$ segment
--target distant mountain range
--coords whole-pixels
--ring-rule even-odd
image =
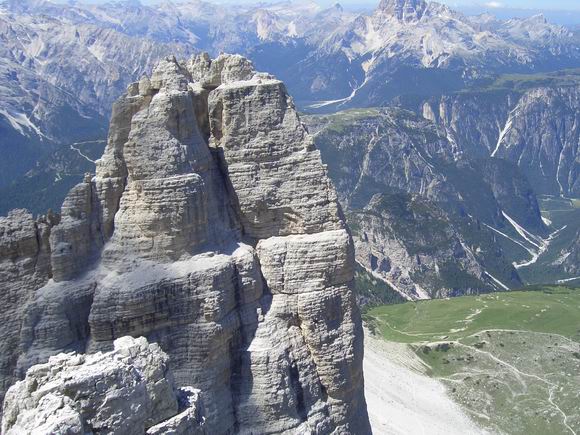
[[[518,248],[527,241],[518,232],[522,227],[542,240],[550,233],[543,221],[536,195],[527,180],[514,164],[496,158],[456,157],[454,146],[433,123],[408,111],[392,109],[354,109],[329,115],[307,116],[306,122],[314,136],[346,212],[357,243],[357,258],[360,264],[403,294],[412,298],[442,297],[485,291],[499,291],[523,286],[523,281],[514,265],[522,253],[502,241],[502,234]],[[529,260],[529,253],[525,250],[523,259]]]
[[[111,103],[158,61],[169,54],[184,57],[198,51],[243,53],[259,68],[283,79],[301,111],[322,116],[308,119],[352,223],[360,229],[359,242],[372,233],[376,242],[359,245],[359,263],[411,297],[431,297],[516,287],[528,282],[552,282],[580,275],[574,262],[580,245],[574,198],[580,198],[580,39],[576,31],[548,22],[542,15],[504,21],[489,15],[467,16],[439,3],[416,0],[383,0],[371,13],[355,13],[338,5],[325,9],[308,0],[254,5],[221,5],[200,1],[162,1],[146,5],[134,0],[91,5],[74,2],[59,4],[41,0],[0,2],[0,207],[2,214],[15,207],[26,207],[37,213],[59,206],[66,192],[93,169],[104,148]],[[384,268],[395,260],[377,254],[387,248],[397,253],[398,267]],[[427,284],[416,277],[427,276],[432,288],[422,293]],[[350,108],[368,108],[353,116]],[[446,268],[454,260],[460,269]],[[442,232],[431,235],[430,228],[439,228]],[[398,109],[374,109],[394,105]],[[563,203],[567,214],[559,215]]]
[[[3,154],[9,157],[10,164],[1,166],[0,186],[29,170],[40,148],[46,150],[52,146],[103,136],[112,102],[130,82],[149,70],[155,61],[169,53],[184,56],[196,51],[244,53],[249,56],[259,68],[270,71],[286,81],[293,96],[305,106],[325,110],[358,106],[384,105],[401,95],[431,95],[456,90],[506,71],[530,72],[580,65],[580,49],[577,38],[571,30],[548,23],[542,16],[502,21],[487,15],[468,17],[443,5],[419,0],[383,0],[371,15],[346,12],[339,4],[325,10],[309,0],[253,6],[221,6],[196,0],[180,2],[162,1],[146,7],[138,1],[113,2],[100,5],[88,5],[77,2],[59,4],[41,0],[7,0],[0,7],[0,73],[3,79],[0,89],[0,128],[4,138],[1,145]]]
[[[548,23],[542,15],[525,19],[499,20],[490,15],[468,17],[438,3],[428,3],[422,0],[383,0],[371,15],[358,17],[329,36],[320,47],[299,65],[302,86],[298,88],[304,98],[311,96],[331,100],[313,107],[334,105],[340,107],[387,104],[400,95],[428,95],[457,90],[503,72],[534,72],[578,65],[580,54],[577,36],[568,29]],[[343,76],[339,77],[336,71],[329,72],[326,66],[332,63],[338,65],[348,64],[349,68],[340,70]],[[349,88],[345,89],[345,78]],[[343,87],[335,83],[338,79]]]

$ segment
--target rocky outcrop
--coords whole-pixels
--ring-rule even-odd
[[[523,95],[509,115],[498,139],[497,145],[492,155],[517,163],[540,193],[555,193],[561,195],[580,196],[580,164],[578,160],[580,153],[580,87],[569,87],[565,88],[540,88],[529,91]]]
[[[420,115],[436,124],[454,147],[456,155],[465,154],[473,158],[482,158],[489,157],[497,146],[498,137],[505,123],[507,115],[517,99],[517,95],[507,92],[498,91],[489,93],[461,93],[443,96],[426,101],[417,110]]]
[[[309,116],[306,120],[336,186],[339,198],[344,206],[356,241],[357,261],[376,278],[381,279],[407,298],[441,297],[521,287],[522,282],[513,266],[510,251],[504,252],[500,233],[513,238],[522,237],[512,228],[507,216],[534,233],[547,237],[547,230],[542,220],[535,194],[527,181],[513,164],[497,159],[468,159],[460,148],[446,137],[435,124],[403,109],[355,109],[328,115]]]
[[[15,372],[19,350],[20,330],[23,319],[23,309],[34,297],[35,291],[46,283],[51,276],[51,270],[49,238],[52,226],[57,222],[57,217],[52,215],[35,219],[26,210],[14,210],[6,217],[0,217],[0,317],[2,321],[0,327],[0,404],[3,400],[5,391],[16,380]]]
[[[561,252],[561,263],[565,272],[572,278],[563,282],[570,282],[574,285],[580,278],[580,232],[578,232],[573,239],[573,241],[569,247]]]
[[[238,198],[241,222],[247,235],[259,239],[274,235],[279,236],[303,233],[312,233],[335,230],[343,227],[339,214],[336,195],[326,175],[326,170],[320,163],[320,155],[296,114],[292,101],[288,99],[283,83],[267,76],[257,78],[256,82],[243,86],[226,84],[210,94],[209,101],[211,132],[210,145],[218,150],[222,167],[226,169],[233,190]]]
[[[17,374],[22,376],[27,368],[63,351],[90,353],[110,350],[119,336],[143,336],[157,343],[170,356],[169,364],[178,386],[199,388],[204,405],[205,429],[210,433],[370,433],[363,391],[361,319],[352,292],[354,268],[353,245],[320,155],[301,123],[282,82],[269,75],[257,73],[243,57],[223,55],[214,60],[202,54],[183,64],[170,57],[159,64],[151,75],[130,86],[126,94],[115,104],[107,148],[94,175],[73,189],[63,204],[62,221],[51,234],[53,279],[38,291],[24,309]]]
[[[388,283],[401,294],[413,300],[439,298],[492,291],[504,291],[506,287],[494,281],[486,270],[484,259],[480,252],[473,252],[462,234],[459,226],[441,209],[431,202],[420,196],[394,195],[376,195],[365,209],[351,214],[350,219],[351,225],[357,229],[355,241],[358,262],[375,275]],[[507,285],[517,286],[520,281],[506,281]]]
[[[402,21],[415,21],[420,19],[427,8],[427,3],[423,0],[382,0],[378,7],[379,11],[387,15],[393,16]]]
[[[550,87],[540,86],[520,92],[503,90],[490,90],[449,95],[424,103],[421,109],[423,116],[437,123],[460,152],[472,157],[492,156],[509,161],[518,166],[528,179],[536,192],[545,194],[571,196],[580,196],[579,169],[578,165],[579,111],[580,92],[578,86],[555,86]]]
[[[168,358],[156,344],[150,344],[143,338],[122,337],[114,342],[114,351],[92,355],[62,354],[51,357],[47,363],[35,366],[28,371],[25,379],[18,382],[8,390],[2,425],[2,434],[35,433],[72,433],[79,434],[92,433],[138,435],[144,434],[151,435],[169,433],[186,435],[205,434],[203,408],[198,391],[191,388],[177,389],[168,366]]]

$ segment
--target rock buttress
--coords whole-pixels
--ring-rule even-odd
[[[326,170],[282,83],[267,74],[256,73],[250,63],[240,56],[223,55],[214,60],[202,54],[183,64],[171,58],[160,63],[151,75],[130,86],[127,93],[115,104],[108,145],[97,165],[96,176],[73,189],[65,202],[62,223],[54,229],[52,239],[60,246],[51,255],[55,278],[38,290],[25,309],[17,374],[57,353],[70,350],[91,353],[111,350],[114,340],[127,335],[157,342],[166,353],[177,385],[200,388],[205,410],[205,428],[210,433],[370,433],[363,388],[363,338],[360,315],[352,293],[354,262],[353,245]]]

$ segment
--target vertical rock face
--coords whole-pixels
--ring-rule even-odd
[[[210,145],[218,150],[221,164],[227,172],[231,187],[239,203],[240,217],[245,233],[252,238],[266,238],[273,235],[280,236],[304,233],[315,233],[343,228],[338,211],[336,195],[326,175],[326,170],[320,163],[320,155],[301,123],[283,83],[271,77],[263,76],[251,82],[236,82],[224,84],[210,94],[209,101],[211,136]]]
[[[458,151],[475,158],[490,156],[500,158],[516,164],[526,176],[537,193],[554,195],[575,196],[580,195],[580,182],[578,157],[580,153],[579,143],[580,131],[580,87],[576,85],[531,88],[522,92],[508,91],[476,92],[444,96],[424,104],[420,110],[424,116],[438,124],[451,142],[457,146]]]
[[[528,91],[520,100],[507,119],[505,126],[500,135],[494,155],[504,159],[516,162],[541,193],[557,193],[563,195],[580,195],[580,164],[578,160],[580,153],[580,88],[575,86],[563,88],[541,88]]]
[[[354,261],[353,244],[319,154],[300,121],[282,82],[256,71],[243,57],[223,55],[213,61],[203,54],[183,64],[171,58],[160,63],[150,77],[132,85],[114,107],[108,145],[93,177],[73,189],[63,205],[62,221],[51,234],[53,280],[37,291],[23,310],[17,374],[61,351],[93,352],[111,350],[115,339],[125,336],[145,336],[167,352],[176,385],[198,387],[204,403],[205,430],[209,433],[370,433],[363,390],[362,358],[363,348],[360,315],[352,294]]]
[[[455,155],[465,154],[474,158],[485,158],[491,155],[496,148],[499,135],[506,121],[508,115],[517,97],[505,92],[496,92],[489,94],[467,94],[445,95],[439,98],[434,98],[422,104],[418,111],[421,115],[437,124],[445,134],[450,143],[454,145]]]
[[[574,278],[580,276],[580,231],[574,237],[571,245],[569,250],[562,250],[560,258],[565,271]]]
[[[18,349],[20,337],[20,329],[23,318],[22,308],[27,305],[34,296],[35,290],[44,285],[49,279],[51,275],[50,252],[49,239],[51,228],[55,221],[53,216],[43,217],[36,220],[27,212],[23,210],[14,210],[6,217],[0,217],[0,318],[3,322],[0,326],[0,402],[3,401],[5,391],[17,379],[14,375],[18,356]]]

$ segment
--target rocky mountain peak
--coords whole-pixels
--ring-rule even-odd
[[[548,20],[547,19],[543,13],[538,13],[540,14],[536,14],[526,19],[522,20],[522,21],[526,22],[544,24],[548,24]]]
[[[382,0],[377,10],[384,14],[390,15],[401,21],[409,22],[419,20],[423,15],[428,6],[426,1],[422,0]]]
[[[113,107],[108,143],[94,175],[72,189],[63,204],[60,222],[53,227],[34,222],[23,213],[13,214],[0,233],[0,275],[11,291],[0,291],[0,307],[9,307],[10,321],[0,334],[0,365],[10,368],[0,373],[0,385],[8,387],[30,367],[62,352],[75,351],[85,355],[112,350],[116,339],[128,336],[143,337],[158,344],[168,356],[176,387],[194,387],[202,392],[206,433],[371,433],[364,398],[362,324],[352,289],[354,277],[354,247],[326,169],[283,84],[273,76],[255,71],[250,61],[238,55],[222,55],[214,59],[203,53],[183,63],[172,56],[160,62],[151,74],[132,84]],[[179,412],[177,408],[162,416],[143,416],[146,428]],[[29,270],[33,260],[39,251],[50,264],[41,270]],[[19,421],[17,404],[7,405],[9,424]],[[121,406],[111,414],[124,416],[128,411]],[[69,403],[70,410],[83,408],[81,403]],[[29,412],[43,414],[42,403]],[[27,290],[20,300],[13,294]],[[18,230],[26,220],[27,232]],[[14,271],[13,262],[23,265]]]

